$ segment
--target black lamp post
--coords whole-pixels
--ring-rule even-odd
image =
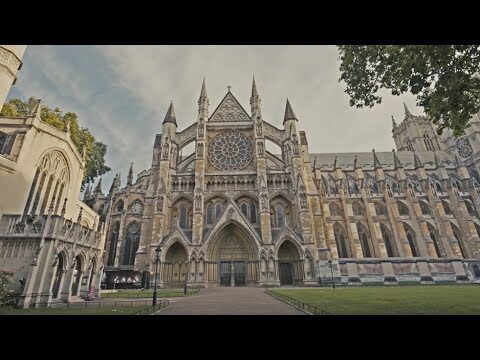
[[[158,264],[159,262],[159,255],[161,251],[160,247],[157,247],[155,250],[156,254],[155,261],[155,270],[154,287],[153,298],[152,302],[152,306],[156,306],[157,298],[157,287],[156,289],[157,283]]]
[[[335,285],[333,276],[333,272],[332,261],[333,260],[329,259],[328,262],[330,266],[331,272],[331,278],[333,289],[335,289]]]

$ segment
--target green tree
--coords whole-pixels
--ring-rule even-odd
[[[82,190],[86,183],[94,182],[95,178],[102,175],[111,170],[105,163],[105,157],[107,149],[106,145],[95,140],[94,136],[90,133],[88,129],[80,127],[78,123],[78,118],[76,114],[71,112],[64,113],[58,108],[52,109],[46,106],[42,105],[41,116],[42,121],[62,131],[67,131],[67,123],[69,124],[72,141],[78,150],[82,153],[84,148],[86,153],[86,163],[82,185]],[[31,114],[38,100],[31,96],[26,102],[19,99],[13,99],[5,103],[0,114],[2,116],[17,117]]]
[[[9,300],[9,293],[7,289],[7,284],[8,286],[11,282],[11,276],[5,272],[4,273],[1,269],[0,272],[0,306],[3,305],[7,304]]]
[[[378,93],[380,89],[389,89],[394,96],[409,92],[417,97],[417,105],[422,107],[433,123],[437,125],[439,135],[446,128],[452,129],[455,136],[463,134],[471,117],[480,111],[480,47],[476,45],[415,45],[411,46],[389,45],[342,45],[338,47],[341,62],[340,67],[341,75],[339,81],[343,81],[347,84],[345,92],[350,95],[350,105],[358,107],[368,106],[372,107],[377,103],[381,103],[382,98]]]

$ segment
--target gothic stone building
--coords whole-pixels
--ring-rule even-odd
[[[139,173],[135,183],[130,169],[125,187],[121,187],[118,173],[107,195],[103,195],[100,182],[93,192],[87,191],[85,201],[107,221],[105,260],[106,283],[110,287],[148,286],[152,284],[157,263],[159,286],[177,286],[185,281],[190,287],[233,286],[266,286],[293,285],[312,286],[333,281],[354,284],[378,282],[389,284],[408,281],[427,283],[447,281],[468,282],[480,277],[479,231],[480,187],[474,174],[468,171],[461,159],[444,150],[426,118],[412,116],[408,111],[401,126],[394,125],[394,138],[400,151],[358,153],[310,154],[306,133],[299,130],[299,122],[288,100],[281,130],[262,118],[260,97],[253,81],[249,114],[229,91],[211,115],[204,81],[198,103],[198,120],[182,131],[178,130],[173,104],[169,108],[162,126],[162,133],[155,136],[151,168]],[[181,149],[195,142],[195,153],[181,157]],[[281,149],[275,154],[266,149],[267,141]],[[155,260],[156,248],[159,254],[159,262]]]
[[[69,131],[61,131],[41,121],[41,106],[39,102],[32,113],[23,117],[0,117],[0,271],[12,275],[11,290],[20,294],[20,307],[45,306],[54,302],[70,301],[75,296],[86,297],[88,290],[93,289],[98,294],[103,267],[104,230],[97,213],[79,199],[86,158],[77,149],[71,140]],[[19,59],[26,47],[22,46],[6,47],[0,46],[0,71],[4,64],[17,66],[0,75],[0,108],[15,78],[11,73],[19,67]]]

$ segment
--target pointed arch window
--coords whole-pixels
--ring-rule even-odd
[[[362,250],[363,256],[364,258],[368,258],[372,257],[370,250],[369,241],[369,237],[366,230],[362,225],[358,225],[359,231],[359,236],[361,243]]]
[[[442,257],[441,254],[436,237],[432,229],[430,228],[429,227],[430,237],[432,241],[433,242],[437,257],[440,258]]]
[[[277,227],[281,227],[286,225],[285,222],[285,211],[283,206],[279,204],[275,207],[276,217],[276,223]]]
[[[412,253],[413,258],[414,257],[418,257],[418,254],[413,234],[411,232],[407,232],[406,236]]]
[[[432,141],[427,133],[426,132],[423,136],[425,145],[427,151],[435,151],[435,149],[433,141]]]
[[[241,210],[245,217],[248,218],[248,208],[246,203],[242,203],[241,208]]]
[[[181,207],[180,210],[179,220],[179,224],[180,228],[185,229],[187,229],[187,210],[185,207]]]
[[[445,201],[442,201],[442,204],[444,209],[445,215],[452,216],[454,215],[453,212],[452,208],[451,208],[450,204]]]
[[[403,216],[409,216],[409,210],[408,208],[403,202],[399,201],[397,202],[398,206],[398,210],[400,215]]]
[[[412,151],[413,153],[414,149],[410,139],[408,138],[406,138],[405,141],[405,146],[407,151]]]
[[[387,214],[387,210],[386,205],[381,202],[377,201],[374,204],[375,211],[377,215],[386,216]]]
[[[338,204],[334,202],[332,202],[329,204],[330,216],[343,216],[343,214],[342,210]]]
[[[385,225],[383,224],[380,225],[382,235],[385,245],[388,257],[394,257],[394,253],[392,243],[392,238],[389,231]]]
[[[136,222],[132,222],[128,227],[126,231],[125,243],[124,247],[123,262],[122,264],[126,266],[133,266],[135,262],[135,255],[137,251],[139,246],[140,236],[140,225]]]
[[[257,223],[257,216],[256,205],[252,202],[250,205],[250,219],[251,223]]]
[[[365,216],[365,212],[363,206],[361,206],[358,202],[354,202],[352,206],[354,216]]]
[[[339,259],[340,258],[346,258],[348,257],[345,234],[341,226],[337,224],[335,224],[334,229],[334,235],[338,254]]]
[[[206,220],[207,224],[212,224],[213,222],[213,204],[211,203],[210,202],[207,206],[207,218]]]
[[[221,203],[217,203],[215,207],[215,218],[217,219],[219,218],[222,211],[222,205]]]
[[[120,224],[121,223],[117,222],[113,226],[110,238],[110,246],[108,256],[107,265],[109,266],[113,266],[115,261],[116,251],[118,240]]]
[[[424,201],[420,201],[420,205],[421,211],[423,215],[431,215],[431,210],[429,205]]]

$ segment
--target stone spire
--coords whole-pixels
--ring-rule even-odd
[[[112,193],[114,189],[118,189],[120,186],[119,172],[118,174],[117,172],[114,179],[113,179],[111,187],[109,193]]]
[[[424,166],[422,162],[419,157],[418,157],[416,152],[414,152],[414,168],[416,169],[425,167]]]
[[[394,160],[394,170],[397,170],[399,168],[403,168],[403,166],[397,155],[395,151],[395,149],[392,149]]]
[[[131,164],[127,178],[127,186],[131,186],[133,181],[133,161]]]
[[[250,100],[251,109],[251,113],[252,117],[255,116],[256,109],[259,113],[260,110],[260,106],[261,100],[258,92],[257,89],[255,81],[255,77],[253,75],[252,86],[252,90]],[[262,116],[258,113],[257,112],[257,116]]]
[[[394,115],[391,115],[392,123],[392,131],[395,131],[398,127],[398,126],[393,116]]]
[[[405,118],[411,117],[411,114],[407,106],[406,107],[406,103],[402,103],[404,104]]]
[[[163,122],[163,124],[168,123],[168,122],[172,123],[176,126],[177,126],[175,113],[173,105],[173,101],[171,101],[171,103],[167,111],[167,113]]]
[[[84,193],[84,200],[86,200],[91,194],[91,190],[90,185],[88,182]]]
[[[102,193],[101,186],[102,179],[101,177],[97,185],[94,190],[94,193]]]
[[[288,120],[294,120],[299,121],[294,113],[292,108],[290,104],[288,99],[287,99],[285,112],[284,119],[284,123]]]
[[[376,154],[374,149],[372,149],[373,156],[374,162],[374,169],[380,168],[382,167],[380,162]]]
[[[337,170],[339,168],[337,160],[337,156],[335,156],[334,159],[333,166],[334,170]]]
[[[202,84],[201,93],[198,102],[199,104],[206,99],[208,99],[206,88],[205,82],[205,78],[204,76]]]
[[[356,170],[360,168],[362,167],[360,165],[359,167],[358,161],[358,157],[359,156],[355,155],[353,164],[354,170]]]

